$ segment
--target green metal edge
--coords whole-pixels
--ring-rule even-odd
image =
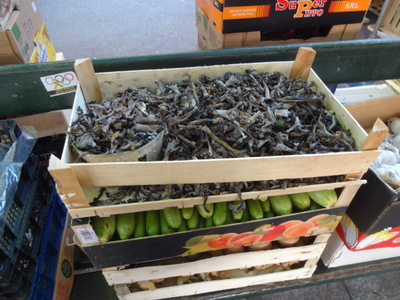
[[[283,61],[294,60],[299,47],[305,46],[314,48],[318,53],[312,67],[326,84],[330,84],[379,80],[400,78],[400,39],[379,39],[377,40],[363,40],[285,45],[265,47],[228,49],[154,55],[93,59],[93,64],[96,72],[107,72],[133,70],[183,67],[221,64],[242,63],[269,61]],[[31,114],[68,108],[72,107],[74,93],[50,98],[40,80],[40,77],[74,70],[74,61],[54,62],[4,66],[0,67],[0,117]]]

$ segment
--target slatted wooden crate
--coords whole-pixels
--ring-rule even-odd
[[[145,267],[131,268],[120,270],[112,269],[102,271],[109,285],[114,287],[119,299],[123,300],[138,299],[161,299],[195,295],[249,286],[264,285],[275,282],[292,280],[311,277],[317,267],[317,263],[331,234],[323,234],[317,236],[312,245],[310,245],[279,249],[268,250],[231,254],[203,259],[196,261],[165,265],[157,265]],[[182,276],[190,276],[196,274],[244,268],[250,268],[254,266],[283,264],[292,262],[297,261],[303,265],[298,268],[273,273],[242,277],[198,282],[162,287],[152,290],[132,291],[130,285],[139,281],[155,280],[163,278],[170,278]]]
[[[339,195],[338,200],[332,208],[325,208],[312,211],[307,211],[288,215],[236,223],[215,227],[205,228],[139,238],[132,238],[125,240],[112,240],[106,243],[101,243],[95,237],[89,218],[75,219],[72,224],[72,228],[76,234],[75,239],[76,244],[83,250],[96,268],[100,269],[138,263],[155,260],[189,255],[195,253],[201,253],[211,250],[212,246],[203,243],[204,239],[213,239],[225,234],[244,235],[248,233],[258,235],[262,227],[285,225],[287,222],[295,220],[303,223],[316,218],[327,218],[315,227],[300,228],[291,233],[291,237],[314,236],[322,232],[332,232],[340,220],[346,209],[361,185],[367,182],[364,180],[351,181],[323,184],[310,185],[292,188],[259,192],[242,193],[242,198],[247,199],[254,199],[256,194],[262,198],[274,195],[279,195],[328,189],[335,189]],[[126,212],[135,206],[136,211],[157,210],[164,207],[179,206],[188,206],[202,203],[203,199],[181,199],[173,204],[169,202],[174,200],[164,200],[153,203],[143,203],[128,206],[98,207],[100,215],[106,215]],[[231,195],[223,195],[215,197],[209,197],[208,202],[214,203],[228,200]],[[285,229],[281,227],[276,231],[277,235],[267,239],[278,240],[283,238]],[[229,243],[218,246],[220,250],[231,247]],[[163,245],[163,251],[158,251],[159,245]],[[192,244],[192,240],[201,241]],[[244,244],[251,244],[252,240]]]
[[[69,213],[73,219],[98,216],[103,217],[125,213],[162,209],[168,207],[179,207],[177,208],[193,207],[194,205],[203,204],[205,198],[201,197],[194,197],[190,198],[185,198],[151,201],[112,205],[97,206],[78,208],[70,208]],[[242,200],[253,199],[262,199],[270,196],[283,195],[306,192],[324,190],[343,189],[335,206],[336,207],[348,206],[352,198],[360,186],[366,182],[362,180],[344,180],[346,181],[309,185],[302,185],[297,187],[259,191],[245,192],[241,193]],[[225,194],[221,195],[207,196],[207,203],[213,203],[224,202],[238,200],[238,194]],[[95,194],[99,194],[98,189],[90,188],[82,188],[86,193]]]
[[[362,183],[359,179],[380,152],[375,150],[386,134],[387,127],[377,126],[369,137],[364,130],[336,99],[311,68],[305,70],[307,82],[313,82],[317,93],[321,92],[325,94],[325,105],[328,110],[333,111],[344,126],[350,130],[355,141],[358,151],[305,155],[288,155],[282,156],[182,161],[120,162],[88,163],[74,163],[75,156],[67,140],[61,160],[51,157],[49,169],[57,184],[58,190],[72,217],[75,221],[74,228],[78,238],[77,243],[86,253],[97,268],[105,268],[181,255],[185,250],[185,242],[196,236],[215,234],[234,233],[239,234],[254,230],[262,225],[277,224],[297,218],[304,221],[316,215],[325,213],[335,218],[340,217]],[[340,189],[340,197],[336,207],[315,212],[307,212],[264,220],[249,221],[242,224],[232,224],[218,227],[122,241],[113,241],[101,244],[86,240],[83,233],[90,229],[89,219],[80,218],[160,209],[174,206],[185,207],[203,203],[204,198],[177,199],[96,207],[90,205],[90,199],[87,195],[88,189],[99,187],[112,187],[133,185],[188,184],[249,181],[320,177],[320,176],[347,175],[345,182],[312,185],[283,190],[249,192],[242,194],[243,199],[248,199],[323,189]],[[85,100],[90,101],[94,99],[86,97],[91,90],[101,92],[100,98],[109,98],[131,86],[155,88],[155,80],[167,82],[185,80],[189,75],[193,81],[204,75],[214,78],[227,72],[243,73],[250,68],[258,72],[273,72],[278,71],[289,77],[292,72],[297,70],[304,71],[300,66],[304,62],[304,58],[291,62],[255,63],[170,69],[101,73],[83,77],[78,74],[83,93],[79,87],[76,95],[70,124],[76,119],[77,106],[85,108]],[[236,194],[211,196],[207,200],[213,203],[238,199]],[[159,244],[166,245],[163,252],[157,250]]]
[[[90,199],[86,196],[85,189],[89,187],[168,184],[226,182],[269,180],[295,178],[305,178],[348,174],[348,178],[360,178],[380,152],[375,150],[386,133],[380,129],[368,137],[365,131],[337,100],[313,70],[309,71],[308,82],[314,82],[316,91],[326,94],[325,103],[327,109],[335,112],[336,116],[352,133],[358,151],[302,155],[290,155],[267,157],[178,161],[128,162],[88,163],[74,163],[76,156],[71,150],[69,138],[67,139],[61,161],[53,156],[50,161],[49,170],[56,182],[59,193],[74,218],[97,214],[99,209],[90,206]],[[186,79],[189,74],[194,81],[204,74],[212,78],[229,71],[243,73],[248,69],[253,69],[259,72],[271,72],[278,71],[289,77],[295,62],[273,62],[271,63],[256,63],[170,69],[102,73],[96,74],[96,81],[98,81],[103,98],[113,97],[117,91],[121,91],[132,85],[155,88],[154,80],[169,81],[178,81]],[[84,107],[85,100],[78,87],[75,99],[71,122],[76,119],[76,111],[78,106]],[[80,215],[80,210],[86,207],[85,215]],[[129,212],[126,205],[125,212]],[[118,209],[113,211],[117,213]]]
[[[372,0],[369,9],[369,11],[373,12],[375,15],[379,16],[380,13],[384,2],[384,0]]]
[[[382,38],[400,38],[400,0],[390,0],[382,18],[377,35]],[[369,30],[373,30],[374,26],[368,26]]]

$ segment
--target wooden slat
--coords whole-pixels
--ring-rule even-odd
[[[54,180],[57,185],[57,189],[59,194],[63,194],[62,200],[67,206],[70,205],[73,207],[88,207],[89,204],[83,191],[73,171],[68,166],[64,164],[57,158],[53,155],[51,155],[49,162],[48,170],[52,176]]]
[[[102,97],[99,85],[97,80],[92,62],[90,58],[86,58],[84,59],[77,59],[74,66],[82,91],[87,102],[95,100],[98,101],[102,101]]]
[[[85,208],[69,209],[69,213],[73,219],[97,216],[104,217],[117,214],[154,210],[159,210],[168,207],[176,207],[180,208],[187,207],[191,207],[198,204],[202,204],[204,200],[203,197],[195,197],[191,198],[171,199],[170,200],[156,201],[103,206],[94,206]],[[273,190],[249,192],[241,193],[242,199],[256,199],[265,198],[274,195],[284,195],[312,191],[324,190],[340,188],[344,187],[338,200],[335,207],[346,206],[350,203],[355,193],[361,185],[366,183],[365,179],[356,181],[339,182],[315,185],[301,186],[292,188]],[[213,203],[237,200],[238,198],[237,194],[225,194],[223,195],[209,196],[207,200],[208,203]],[[96,188],[96,192],[91,194],[100,194]],[[348,190],[352,191],[349,193],[346,191]]]
[[[353,185],[351,186],[346,186],[342,191],[339,197],[337,203],[336,201],[335,207],[337,207],[348,206],[361,186],[362,185]]]
[[[114,285],[118,290],[118,295],[119,299],[162,299],[183,296],[190,296],[224,290],[249,286],[263,285],[271,283],[311,277],[315,270],[320,256],[331,234],[324,234],[316,237],[313,245],[298,247],[233,254],[205,259],[186,263],[135,268],[117,271],[104,271],[103,273],[109,285]],[[128,289],[128,285],[134,282],[148,280],[181,276],[187,276],[200,273],[226,270],[244,267],[248,267],[265,264],[276,264],[295,260],[306,261],[304,267],[297,269],[262,275],[229,279],[206,281],[175,286],[159,288],[153,291],[140,291],[131,293]]]
[[[351,24],[347,24],[345,25],[346,27],[342,34],[340,38],[340,40],[355,40],[360,32],[361,29],[363,25],[363,21],[359,23]]]
[[[140,299],[144,300],[157,299],[170,299],[176,297],[193,295],[237,288],[242,287],[258,285],[262,285],[270,283],[311,277],[315,269],[315,266],[302,267],[303,268],[268,274],[249,277],[238,278],[210,281],[206,281],[176,286],[168,287],[151,291],[143,291],[119,296],[119,299],[124,300],[133,300]]]
[[[382,29],[389,32],[399,36],[400,34],[400,2],[395,0],[391,0],[388,5],[385,11],[385,13],[382,19],[382,26],[381,24]]]
[[[112,186],[166,184],[197,183],[227,182],[234,181],[250,181],[295,178],[304,178],[337,175],[351,173],[366,172],[373,161],[380,155],[381,151],[366,151],[362,152],[356,152],[291,156],[286,156],[251,158],[224,159],[189,161],[147,162],[116,163],[80,164],[68,164],[76,176],[81,186]]]
[[[60,134],[66,134],[68,130],[68,123],[70,119],[71,110],[63,110],[59,111],[55,111],[27,116],[14,118],[19,126],[32,126],[35,128],[38,138]]]
[[[310,71],[316,55],[316,51],[313,49],[309,47],[300,47],[297,54],[289,77],[292,79],[296,79],[307,80],[309,76]]]
[[[371,128],[378,117],[385,122],[389,119],[393,117],[400,117],[400,96],[398,95],[392,97],[387,97],[375,99],[353,103],[346,104],[345,107],[349,112],[357,121],[362,127],[367,128]]]
[[[357,149],[361,149],[365,142],[367,138],[367,134],[361,125],[357,121],[346,109],[343,104],[338,101],[327,87],[326,85],[318,85],[317,92],[322,93],[326,95],[324,103],[327,110],[334,112],[337,118],[345,127],[345,129],[350,130],[351,134],[353,138]],[[315,72],[310,72],[309,80],[315,82],[320,82],[321,80]]]
[[[383,121],[378,118],[375,122],[371,130],[369,131],[367,139],[364,144],[362,148],[363,151],[377,149],[381,144],[384,140],[389,131],[388,127],[387,127]]]
[[[396,94],[400,94],[400,80],[386,80],[385,82]]]
[[[292,261],[304,261],[310,259],[321,257],[322,252],[326,245],[326,243],[319,244],[281,249],[239,253],[204,259],[192,262],[169,265],[163,265],[139,268],[135,268],[117,271],[104,271],[103,273],[109,285],[133,283],[139,281],[174,277],[177,276],[188,276],[201,273],[227,270],[245,268],[267,264],[277,264]]]

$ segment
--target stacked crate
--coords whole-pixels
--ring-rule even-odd
[[[185,251],[185,242],[211,235],[242,234],[256,230],[262,226],[276,225],[295,220],[305,221],[322,214],[333,217],[335,226],[358,189],[365,181],[359,179],[380,152],[375,150],[380,143],[383,134],[380,130],[369,136],[347,112],[312,70],[306,81],[315,83],[316,89],[326,95],[325,102],[328,110],[333,110],[341,121],[352,133],[358,151],[342,153],[329,153],[325,154],[184,161],[74,163],[74,155],[67,139],[61,160],[54,157],[50,159],[49,170],[55,180],[60,195],[74,221],[72,226],[76,234],[76,242],[87,255],[95,267],[102,269],[109,283],[115,286],[121,299],[132,299],[138,296],[155,299],[174,296],[182,296],[293,279],[310,277],[314,271],[318,260],[334,227],[323,233],[315,232],[312,244],[285,249],[279,248],[257,252],[247,252],[220,256],[192,262],[166,262],[165,259],[181,257]],[[141,185],[254,181],[328,176],[346,175],[345,181],[303,186],[286,189],[242,193],[242,199],[266,198],[270,196],[331,189],[335,189],[340,196],[334,207],[268,219],[256,220],[240,223],[163,235],[103,243],[99,243],[88,219],[95,216],[107,216],[125,213],[158,210],[168,207],[190,207],[204,202],[203,197],[101,206],[91,206],[87,194],[88,189],[95,187]],[[277,70],[288,77],[293,68],[294,62],[275,62],[154,70],[149,70],[94,74],[90,68],[80,80],[81,88],[76,92],[71,123],[76,120],[78,106],[84,109],[85,101],[91,101],[90,92],[101,91],[100,97],[108,98],[134,84],[139,87],[155,88],[154,79],[167,82],[184,80],[189,75],[194,80],[205,74],[212,78],[230,71],[242,73],[249,69],[272,73]],[[191,283],[178,287],[163,287],[155,291],[135,292],[128,285],[136,281],[157,279],[178,276],[189,276],[195,273],[214,272],[246,267],[256,267],[260,265],[288,264],[293,261],[301,262],[297,269],[268,274],[206,282]],[[236,194],[210,196],[207,201],[211,203],[225,202],[238,199]],[[121,270],[105,270],[114,267],[120,267],[133,264],[137,267]],[[153,260],[163,260],[152,266],[140,265]],[[94,88],[97,83],[99,88]]]
[[[58,254],[58,249],[66,216],[66,210],[55,190],[53,181],[37,154],[31,153],[23,165],[20,174],[16,191],[12,198],[5,199],[0,216],[0,299],[51,299],[54,287],[54,264],[57,264]],[[22,133],[15,121],[7,121],[0,121],[0,140],[2,147],[8,150],[14,142],[18,143],[17,139]],[[0,184],[2,188],[8,189],[10,183],[7,179]]]

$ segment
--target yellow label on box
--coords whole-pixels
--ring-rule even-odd
[[[51,61],[56,61],[56,52],[53,44],[52,43],[47,30],[45,23],[43,23],[39,32],[36,33],[34,40],[34,42],[36,46],[30,60],[30,63],[46,62]]]
[[[271,6],[269,5],[261,5],[257,6],[227,7],[223,12],[223,19],[225,20],[242,19],[255,18],[259,18],[268,17],[270,13],[270,10]]]

